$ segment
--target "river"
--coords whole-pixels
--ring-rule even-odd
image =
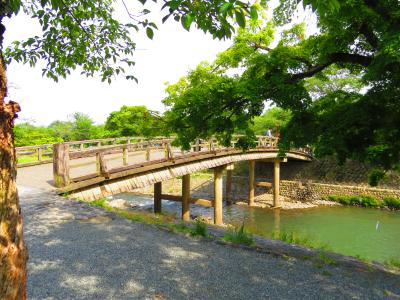
[[[340,206],[290,210],[275,210],[264,208],[252,208],[245,206],[232,205],[234,206],[224,206],[224,223],[240,226],[244,222],[246,230],[254,234],[270,237],[275,232],[292,233],[302,238],[307,238],[311,244],[318,247],[323,246],[331,251],[370,260],[382,262],[392,259],[400,260],[400,212],[396,212],[378,209]],[[131,193],[125,193],[114,196],[114,199],[124,199],[144,209],[151,209],[153,204],[153,198],[145,196],[141,196]],[[201,215],[213,217],[213,208],[191,205],[191,215],[196,216]],[[169,201],[163,201],[163,211],[174,213],[179,217],[181,209],[180,203]]]

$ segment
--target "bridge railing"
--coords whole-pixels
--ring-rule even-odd
[[[173,139],[161,137],[148,140],[144,140],[144,138],[129,138],[107,139],[106,143],[111,141],[112,145],[98,145],[85,148],[82,144],[93,145],[96,143],[104,143],[106,139],[63,143],[53,145],[53,165],[54,181],[57,187],[63,187],[73,182],[77,182],[97,177],[103,177],[108,178],[110,172],[120,171],[135,165],[139,167],[156,162],[166,162],[197,154],[233,149],[241,136],[238,135],[233,137],[230,147],[224,147],[218,143],[217,139],[213,138],[209,139],[198,139],[192,144],[190,151],[183,151],[179,148],[172,146]],[[276,148],[278,139],[274,137],[258,136],[256,143],[257,147],[268,148]],[[95,165],[95,169],[88,173],[83,174],[78,172],[70,172],[74,169],[89,164]],[[129,164],[130,156],[135,156],[133,165]],[[80,159],[79,163],[75,164],[69,162]],[[117,141],[126,143],[118,145]],[[94,161],[89,159],[94,157]],[[77,149],[75,145],[79,145]],[[141,155],[140,159],[137,158]]]
[[[53,144],[44,144],[38,145],[16,147],[16,151],[18,164],[18,167],[21,167],[37,165],[53,162]],[[98,148],[107,147],[115,145],[126,144],[141,142],[145,141],[149,138],[143,137],[123,137],[119,138],[110,138],[87,140],[67,142],[64,142],[64,144],[68,144],[71,152],[85,151],[85,150]]]

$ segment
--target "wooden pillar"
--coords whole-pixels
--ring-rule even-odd
[[[38,160],[39,162],[43,160],[42,159],[43,148],[38,148],[38,153],[37,151],[38,156]]]
[[[273,207],[280,207],[280,198],[279,200],[280,188],[279,186],[280,182],[280,162],[279,160],[275,160],[274,163],[274,171],[273,190]]]
[[[129,148],[125,147],[123,149],[123,164],[124,166],[128,165],[128,149]]]
[[[223,224],[222,215],[222,197],[223,187],[222,176],[223,168],[221,167],[216,167],[218,168],[214,168],[214,224],[218,225],[222,225]]]
[[[256,161],[252,160],[250,161],[249,162],[249,183],[248,198],[248,202],[249,206],[250,206],[254,205],[255,185],[255,162]]]
[[[82,144],[84,143],[80,144],[80,151],[83,151],[84,149],[84,144]]]
[[[156,182],[154,185],[154,213],[161,213],[162,207],[161,195],[162,193],[162,182]]]
[[[150,161],[150,143],[149,143],[146,148],[146,161]]]
[[[106,162],[104,158],[104,154],[100,152],[101,153],[97,153],[96,157],[98,160],[99,167],[99,171],[100,175],[106,178],[108,178],[109,177],[108,168],[106,164]]]
[[[227,206],[232,204],[232,172],[234,168],[234,164],[230,164],[232,165],[228,165],[226,170],[226,180],[225,187],[226,195],[225,197]]]
[[[97,147],[101,147],[102,145],[101,141],[97,142]]]
[[[96,155],[96,171],[99,175],[100,173],[100,153],[97,152]]]
[[[63,143],[53,144],[53,174],[54,182],[56,187],[63,187],[67,186],[70,182],[69,171],[69,145]]]
[[[182,176],[182,220],[185,221],[189,221],[190,219],[190,174],[188,174]]]

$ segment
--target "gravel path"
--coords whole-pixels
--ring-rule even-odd
[[[25,219],[25,236],[29,249],[30,257],[28,267],[28,299],[35,299],[351,299],[400,299],[400,276],[375,271],[355,270],[326,265],[321,266],[309,260],[279,258],[272,255],[224,245],[167,232],[150,225],[128,221],[107,213],[100,209],[57,196],[48,192],[36,190],[20,188],[20,198]]]

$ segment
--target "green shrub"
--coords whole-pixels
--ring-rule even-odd
[[[255,242],[253,236],[249,233],[247,233],[244,229],[244,224],[243,222],[241,226],[238,230],[237,228],[232,229],[228,229],[222,239],[222,240],[227,241],[238,244],[242,244],[250,246],[255,244]]]
[[[384,205],[391,209],[400,209],[400,200],[399,198],[389,197],[385,197],[383,200]]]
[[[191,230],[191,235],[194,236],[201,236],[205,237],[208,236],[208,229],[207,224],[198,220],[197,220],[194,226]]]
[[[340,203],[344,205],[353,205],[365,207],[382,207],[383,203],[375,198],[371,196],[367,195],[353,196],[333,196],[333,195],[328,197],[329,200],[332,201]]]
[[[368,176],[368,181],[370,186],[376,186],[385,178],[385,174],[386,174],[383,170],[377,169],[375,169],[371,171]]]

